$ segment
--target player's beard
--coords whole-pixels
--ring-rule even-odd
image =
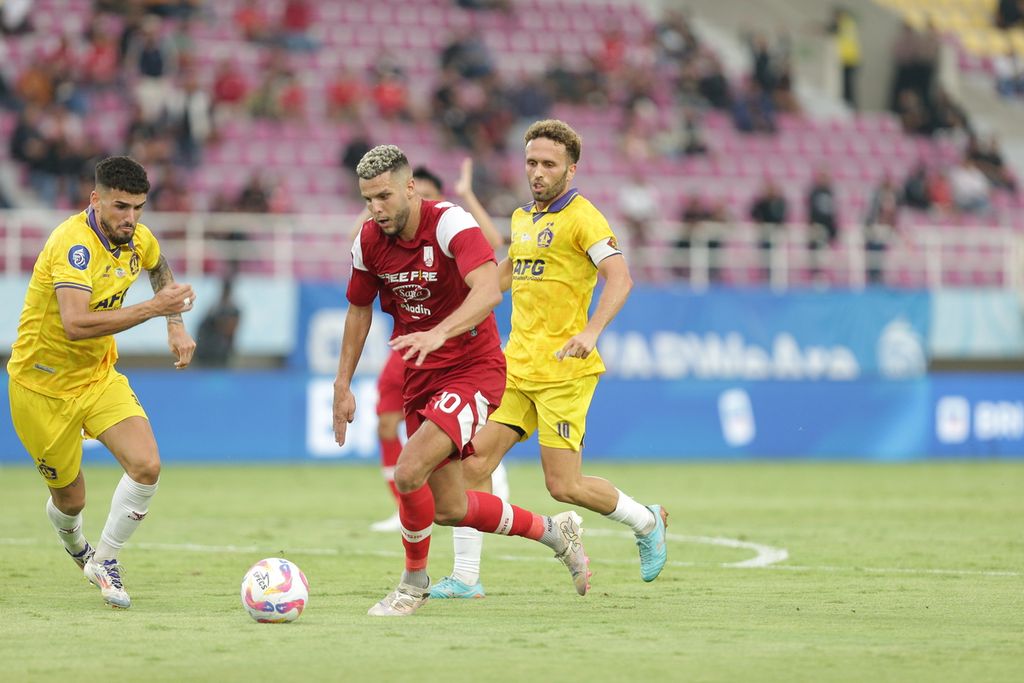
[[[531,190],[535,201],[544,204],[549,202],[564,192],[568,182],[568,174],[569,170],[567,169],[558,180],[550,185],[545,189],[539,192],[533,189],[531,184]]]
[[[400,233],[406,228],[410,213],[410,207],[408,205],[403,209],[398,211],[389,221],[387,230],[381,229],[387,237],[393,238],[397,238]]]
[[[115,231],[106,220],[100,217],[100,223],[106,236],[111,243],[117,246],[122,246],[131,242],[135,231],[135,225],[131,223],[131,232],[125,237],[118,236]]]

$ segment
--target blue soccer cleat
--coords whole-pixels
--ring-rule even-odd
[[[654,515],[656,523],[654,529],[644,535],[637,534],[636,540],[639,550],[641,566],[641,577],[646,582],[650,582],[656,579],[667,561],[666,530],[668,513],[659,505],[648,506]]]
[[[430,599],[470,599],[485,598],[485,593],[482,585],[479,581],[473,585],[469,585],[455,578],[449,576],[444,578],[430,588]]]

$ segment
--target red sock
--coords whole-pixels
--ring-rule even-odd
[[[541,516],[519,507],[504,502],[495,495],[470,490],[465,492],[467,497],[467,513],[464,519],[454,526],[468,526],[484,532],[515,536],[520,536],[536,540],[540,539],[544,530],[544,524]]]
[[[396,501],[401,497],[394,483],[394,468],[402,449],[401,441],[395,437],[395,439],[380,440],[381,456],[381,466],[385,473],[385,479],[392,494]]]
[[[399,495],[399,515],[403,529],[402,534],[406,557],[406,571],[423,571],[426,567],[435,508],[433,495],[428,484],[410,493]]]

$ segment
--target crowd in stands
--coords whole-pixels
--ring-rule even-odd
[[[96,160],[113,153],[129,153],[148,167],[154,182],[150,208],[166,211],[290,212],[301,209],[303,197],[275,176],[272,163],[247,169],[248,177],[197,193],[194,179],[224,139],[224,130],[243,121],[302,128],[318,121],[344,133],[333,161],[344,177],[333,191],[354,206],[354,164],[374,144],[391,141],[374,138],[381,124],[425,132],[433,148],[476,157],[478,193],[494,215],[508,215],[524,198],[517,164],[521,126],[567,106],[576,111],[613,112],[608,142],[586,137],[584,158],[600,143],[622,166],[613,206],[602,207],[620,221],[628,244],[688,250],[696,224],[747,219],[765,225],[761,245],[768,249],[772,233],[802,219],[816,226],[808,234],[808,248],[822,252],[837,242],[846,226],[862,227],[868,247],[880,251],[906,211],[990,215],[993,192],[1016,192],[1016,181],[1004,163],[995,138],[978,139],[963,109],[937,85],[938,35],[932,26],[919,31],[907,24],[893,47],[894,77],[889,105],[906,133],[924,138],[954,137],[964,152],[952,166],[923,160],[904,177],[882,170],[873,176],[873,190],[860,215],[845,214],[839,199],[844,181],[816,162],[802,189],[803,205],[796,211],[782,179],[766,174],[761,187],[742,207],[713,191],[678,191],[668,198],[659,163],[701,158],[716,164],[731,152],[717,148],[706,128],[711,117],[725,116],[739,135],[772,140],[789,121],[803,119],[794,91],[791,37],[757,32],[744,35],[751,56],[748,77],[730,80],[718,55],[703,42],[683,9],[669,8],[639,31],[615,24],[595,26],[595,40],[545,54],[542,68],[509,70],[487,35],[471,20],[445,31],[429,65],[409,65],[383,35],[366,67],[343,58],[312,82],[298,65],[300,57],[326,52],[320,16],[325,8],[312,0],[235,0],[222,33],[258,51],[257,69],[243,69],[234,54],[199,55],[194,37],[219,20],[211,3],[200,0],[95,0],[79,33],[35,26],[33,3],[5,2],[4,39],[12,43],[48,31],[52,40],[31,41],[33,54],[0,71],[0,105],[15,117],[8,152],[23,170],[23,178],[43,206],[74,207],[85,202]],[[844,98],[856,108],[856,24],[839,11],[827,29],[844,42]],[[467,13],[496,15],[496,21],[520,26],[526,12],[515,0],[450,0]],[[680,234],[667,237],[651,232],[658,221],[680,220]],[[14,203],[0,193],[0,206]]]

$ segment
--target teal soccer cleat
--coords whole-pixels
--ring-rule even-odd
[[[650,582],[656,579],[667,561],[666,530],[668,513],[659,505],[648,506],[654,515],[656,523],[654,529],[644,535],[637,535],[636,540],[639,550],[641,566],[641,577],[646,582]]]
[[[485,593],[482,585],[479,581],[473,585],[469,585],[453,577],[445,577],[430,588],[430,599],[470,599],[485,598]]]

